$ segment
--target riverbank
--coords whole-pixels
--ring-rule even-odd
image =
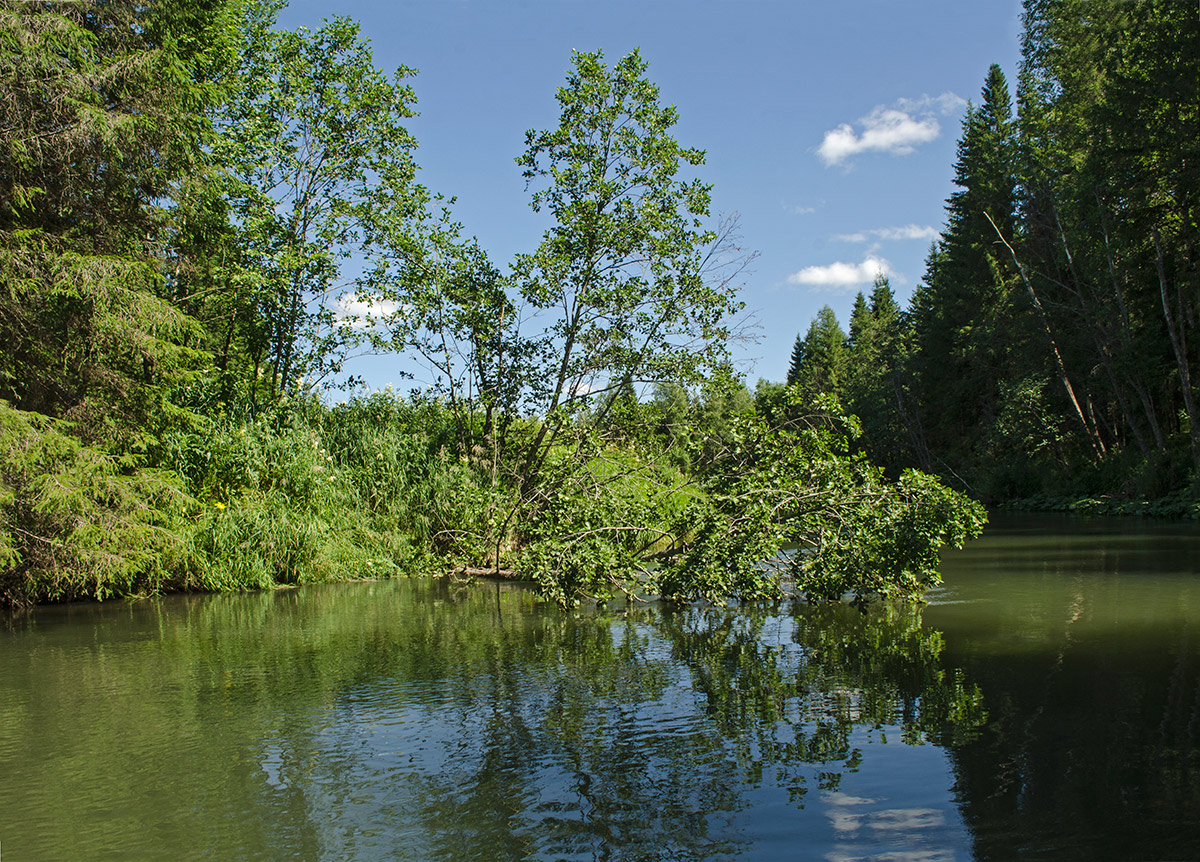
[[[1200,520],[1200,501],[1193,495],[1183,491],[1175,494],[1151,500],[1125,498],[1113,495],[1071,496],[1038,495],[1006,501],[992,507],[1002,511],[1017,512],[1051,512],[1101,516],[1135,516],[1168,519]]]

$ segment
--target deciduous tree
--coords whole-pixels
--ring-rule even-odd
[[[430,197],[415,181],[414,139],[404,126],[417,99],[406,81],[413,71],[401,66],[390,78],[377,70],[357,24],[345,18],[328,19],[317,31],[280,31],[273,25],[279,2],[250,2],[243,27],[245,43],[233,82],[234,94],[218,117],[219,138],[215,155],[227,172],[226,195],[235,232],[229,254],[238,256],[236,270],[225,289],[238,291],[240,302],[254,310],[243,318],[251,328],[245,339],[252,366],[280,386],[290,386],[294,377],[324,378],[338,372],[347,355],[389,330],[401,308],[395,298],[397,268],[403,270],[419,257],[404,233],[425,216]]]

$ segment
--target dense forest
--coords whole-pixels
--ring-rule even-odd
[[[1195,515],[1200,458],[1200,426],[1195,397],[1200,306],[1200,17],[1195,3],[1025,0],[1021,67],[1013,96],[1001,68],[993,66],[963,122],[944,230],[929,252],[925,276],[906,309],[899,307],[885,278],[856,298],[847,333],[827,306],[797,339],[787,379],[810,395],[827,395],[863,422],[862,447],[890,470],[917,465],[984,501],[1104,511]]]
[[[1014,108],[998,68],[965,120],[947,226],[909,309],[900,309],[885,281],[857,302],[847,335],[827,310],[798,342],[788,383],[745,387],[727,353],[746,261],[736,222],[712,217],[702,151],[675,140],[676,110],[663,104],[638,51],[608,65],[600,52],[576,53],[558,98],[559,125],[530,132],[516,160],[536,212],[550,224],[538,246],[499,266],[454,219],[453,203],[418,182],[418,144],[404,125],[417,106],[411,69],[382,74],[354,22],[334,17],[316,31],[279,29],[276,0],[168,0],[70,4],[0,0],[0,560],[0,600],[8,604],[185,589],[240,589],[411,572],[491,573],[535,580],[546,596],[563,603],[629,593],[711,599],[773,597],[788,583],[815,600],[918,593],[937,578],[938,551],[979,532],[985,499],[1104,493],[1140,500],[1190,492],[1200,454],[1190,376],[1199,303],[1191,158],[1197,146],[1197,15],[1182,3],[1027,2],[1025,55]],[[408,393],[356,389],[343,365],[361,352],[395,353],[421,362],[434,384]]]

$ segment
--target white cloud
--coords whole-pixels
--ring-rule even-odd
[[[912,99],[902,98],[897,100],[896,107],[900,110],[913,114],[924,114],[932,112],[944,116],[959,113],[966,107],[967,101],[954,93],[949,91],[935,97],[924,94],[919,99]]]
[[[858,153],[875,151],[899,155],[911,154],[918,145],[930,142],[939,136],[941,128],[937,118],[960,110],[965,103],[959,96],[948,92],[936,97],[924,95],[918,99],[901,99],[893,106],[877,106],[869,113],[858,120],[859,132],[851,124],[843,123],[836,128],[825,132],[823,140],[817,149],[817,154],[827,166],[839,165]]]
[[[825,133],[824,139],[817,152],[827,166],[840,164],[853,155],[868,151],[882,151],[903,156],[914,151],[916,145],[934,140],[940,133],[940,126],[935,118],[917,120],[904,112],[893,109],[876,110],[860,121],[865,129],[859,136],[849,124],[842,124],[838,128]]]
[[[368,329],[377,324],[383,322],[399,313],[405,306],[400,303],[388,300],[370,299],[357,294],[348,294],[338,298],[333,308],[335,318],[340,322],[348,324],[352,329]]]
[[[891,276],[895,273],[887,260],[874,256],[869,256],[859,263],[837,262],[822,266],[808,266],[788,276],[787,280],[789,284],[806,286],[816,289],[838,290],[873,282],[878,275]]]
[[[831,237],[833,241],[860,243],[870,240],[935,240],[940,236],[940,232],[931,226],[921,226],[914,224],[910,224],[900,227],[892,227],[872,229],[849,234],[836,234]]]

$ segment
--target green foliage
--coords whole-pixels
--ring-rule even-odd
[[[650,406],[655,435],[661,443],[667,457],[677,466],[685,468],[691,464],[688,446],[694,426],[691,419],[692,402],[687,389],[679,383],[667,381],[655,385]]]
[[[682,168],[703,164],[703,151],[682,147],[669,133],[678,120],[677,110],[660,105],[658,89],[646,76],[647,64],[635,50],[609,70],[600,53],[575,53],[569,81],[556,94],[561,110],[558,128],[527,133],[527,150],[518,160],[533,191],[531,207],[555,220],[535,253],[518,256],[514,266],[522,303],[551,315],[549,326],[531,339],[536,348],[522,351],[531,361],[516,370],[545,423],[530,446],[521,470],[520,484],[529,487],[574,408],[619,385],[671,381],[693,384],[724,358],[724,340],[730,315],[740,308],[729,280],[709,280],[704,269],[705,251],[719,236],[705,227],[711,189],[699,181],[678,178]]]
[[[913,301],[913,333],[916,349],[913,359],[923,430],[929,445],[955,471],[979,456],[976,449],[990,419],[994,416],[999,382],[1006,372],[1007,352],[1021,334],[1012,330],[1023,319],[1013,311],[1009,294],[1011,265],[997,242],[997,229],[1006,239],[1013,236],[1015,168],[1013,159],[1014,135],[1008,86],[1000,67],[992,65],[983,89],[981,106],[968,108],[959,142],[954,181],[958,188],[947,201],[947,226],[929,262],[926,276]]]
[[[797,345],[788,382],[811,382],[818,367],[825,373],[815,388],[833,393],[864,425],[863,449],[895,476],[907,465],[936,471],[954,485],[986,499],[1024,498],[1089,499],[1104,493],[1124,502],[1190,494],[1200,469],[1200,409],[1196,400],[1194,333],[1200,314],[1196,275],[1200,244],[1196,206],[1200,102],[1193,71],[1200,54],[1200,17],[1185,3],[1024,0],[1022,56],[1014,119],[1006,78],[996,65],[989,69],[978,105],[969,106],[962,126],[945,229],[929,253],[925,278],[903,314],[882,291],[857,299],[850,319],[848,373],[833,387],[832,363],[813,362],[811,338],[831,327],[824,311]]]
[[[665,595],[682,598],[766,597],[780,594],[780,571],[787,570],[795,580],[796,589],[816,600],[838,600],[849,593],[859,603],[875,595],[918,595],[937,580],[938,553],[944,544],[956,546],[979,533],[985,520],[983,508],[917,471],[908,471],[894,485],[862,457],[849,454],[851,437],[857,433],[856,422],[826,414],[772,427],[756,416],[745,416],[738,424],[737,445],[713,466],[702,485],[705,495],[679,525],[680,534],[688,537],[684,552],[664,566],[657,579]],[[788,546],[799,549],[789,556],[781,553]]]
[[[1070,440],[1071,432],[1062,415],[1051,406],[1051,385],[1045,378],[1034,377],[1001,386],[1002,409],[984,442],[992,467],[984,473],[983,490],[991,499],[1012,499],[1026,496],[1048,486],[1046,475],[1058,475],[1070,471],[1073,448]]]
[[[439,509],[446,501],[432,493],[450,472],[443,460],[429,456],[424,421],[430,411],[407,404],[384,392],[329,409],[311,397],[293,404],[285,402],[252,422],[224,417],[195,430],[165,438],[162,460],[188,479],[192,492],[204,503],[204,512],[189,535],[190,553],[184,570],[188,586],[206,589],[245,589],[313,581],[382,576],[414,568]]]
[[[807,518],[815,537],[812,555],[800,554],[796,561],[797,581],[809,595],[835,601],[850,593],[859,604],[874,595],[920,596],[928,587],[941,582],[937,569],[942,546],[958,548],[968,539],[978,536],[987,518],[981,505],[941,485],[935,478],[915,470],[905,471],[894,486],[885,485],[873,468],[866,468],[843,493],[847,496],[834,500],[835,506]]]
[[[1020,105],[1022,214],[1025,240],[1021,248],[1046,309],[1047,326],[1060,340],[1066,371],[1084,408],[1072,417],[1072,470],[1060,470],[1042,490],[1053,495],[1072,485],[1082,493],[1097,475],[1108,474],[1107,491],[1125,494],[1148,473],[1158,473],[1177,489],[1200,462],[1191,360],[1184,345],[1196,320],[1193,284],[1197,235],[1192,211],[1195,142],[1200,106],[1190,69],[1196,59],[1200,23],[1184,3],[1133,3],[1026,2]],[[1164,490],[1145,487],[1139,492],[1157,496]],[[1075,466],[1087,459],[1092,447],[1090,470]]]
[[[869,301],[860,293],[856,299],[850,325],[843,399],[846,410],[860,419],[863,429],[860,444],[873,462],[882,466],[894,478],[906,464],[924,464],[919,427],[912,415],[911,374],[909,370],[911,331],[908,320],[896,303],[888,279],[882,275],[876,278]]]
[[[430,196],[415,182],[414,141],[403,125],[414,114],[415,93],[403,82],[413,71],[402,66],[389,79],[377,70],[357,24],[345,18],[328,19],[316,32],[273,29],[278,2],[256,0],[246,6],[239,66],[230,73],[231,97],[216,116],[219,135],[212,153],[223,169],[222,188],[231,220],[230,261],[214,294],[205,293],[207,303],[229,308],[223,353],[236,338],[255,372],[265,367],[273,393],[296,377],[320,379],[339,371],[347,353],[365,342],[373,348],[386,344],[385,332],[399,312],[392,285],[407,264],[395,240],[423,216]],[[352,254],[367,262],[362,276],[350,276],[342,271]]]
[[[688,480],[676,470],[644,461],[634,452],[609,448],[596,451],[579,471],[567,458],[557,459],[548,472],[556,483],[555,493],[537,508],[537,516],[522,524],[517,570],[539,583],[545,593],[559,603],[572,604],[584,596],[599,598],[644,593],[650,585],[650,564],[659,549],[672,545],[674,521],[688,511],[696,495]]]
[[[157,416],[163,383],[176,382],[196,358],[181,347],[197,331],[176,306],[165,300],[163,264],[173,227],[161,205],[202,157],[207,125],[203,112],[221,95],[210,79],[229,45],[224,2],[66,4],[0,3],[0,275],[7,287],[0,297],[0,397],[16,407],[74,421],[77,433],[93,442],[111,440],[128,448]]]
[[[231,46],[228,10],[224,2],[53,4],[9,2],[0,5],[0,276],[7,287],[0,297],[0,393],[4,440],[0,463],[4,483],[3,602],[134,593],[153,589],[168,581],[183,555],[187,498],[178,478],[147,467],[145,456],[161,429],[179,420],[165,397],[202,358],[187,346],[199,336],[198,325],[169,300],[166,270],[175,225],[164,205],[203,159],[208,125],[204,114],[222,95],[214,82]]]
[[[786,379],[787,384],[793,384],[798,382],[802,373],[806,352],[805,340],[798,334],[792,351]]]
[[[693,404],[687,390],[723,362],[728,321],[737,308],[735,222],[707,229],[709,187],[680,173],[703,162],[703,152],[681,146],[670,134],[678,119],[675,109],[663,106],[637,51],[608,68],[598,53],[577,53],[567,84],[558,91],[559,126],[527,134],[527,151],[518,160],[533,192],[530,206],[554,219],[536,252],[518,257],[506,279],[471,244],[454,249],[458,228],[444,220],[429,233],[429,278],[406,295],[416,329],[408,340],[436,377],[434,389],[455,421],[444,441],[448,466],[432,473],[444,484],[425,502],[438,551],[456,563],[508,567],[535,578],[559,601],[639,589],[655,544],[666,539],[666,520],[689,481],[675,469],[691,464],[693,444],[703,436],[718,447],[725,415],[737,409],[712,395]],[[641,404],[639,386],[663,386],[654,404]]]
[[[788,374],[787,383],[799,385],[811,398],[823,394],[840,397],[847,370],[847,336],[830,306],[826,305],[821,308],[811,324],[803,340],[798,340],[792,356],[792,364]]]
[[[183,557],[184,516],[195,507],[176,477],[164,471],[136,467],[135,459],[120,459],[96,447],[82,444],[65,424],[34,413],[17,410],[0,401],[0,603],[20,605],[43,600],[61,600],[84,597],[98,598],[154,591],[171,579],[170,571]]]
[[[432,569],[490,570],[531,577],[558,603],[658,591],[672,597],[755,598],[778,593],[778,574],[768,564],[786,541],[805,546],[791,567],[813,597],[920,591],[940,545],[971,533],[967,508],[932,480],[907,475],[894,487],[848,447],[854,421],[836,415],[846,381],[847,339],[829,309],[804,344],[803,376],[818,416],[809,420],[791,395],[772,397],[768,424],[725,358],[739,274],[751,256],[739,248],[735,217],[709,225],[710,187],[686,174],[704,155],[675,141],[676,110],[662,104],[637,51],[607,68],[600,53],[575,53],[555,128],[529,132],[520,164],[532,194],[531,206],[552,219],[539,247],[503,274],[453,220],[449,203],[416,184],[409,69],[382,75],[355,23],[335,17],[314,32],[277,30],[278,2],[63,5],[0,3],[0,71],[6,112],[0,122],[0,273],[10,288],[0,300],[0,335],[11,347],[0,361],[0,567],[0,600],[15,602],[179,588],[217,590],[259,588]],[[402,347],[425,360],[436,383],[406,400],[383,391],[329,407],[316,392],[352,350]],[[876,296],[852,326],[863,356],[887,350],[894,314]],[[838,520],[865,538],[861,548],[829,527]]]

